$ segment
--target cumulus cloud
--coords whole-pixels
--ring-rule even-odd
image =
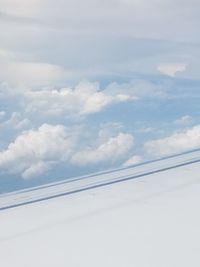
[[[58,90],[48,90],[48,89],[36,91],[28,91],[25,96],[28,103],[27,106],[27,112],[41,112],[54,115],[59,115],[63,114],[70,115],[77,115],[82,116],[98,112],[110,105],[122,102],[131,101],[138,99],[133,95],[127,93],[123,93],[122,89],[119,93],[119,90],[111,92],[108,90],[100,90],[98,83],[80,82],[74,89],[70,88],[65,88]]]
[[[82,136],[79,131],[75,132],[75,130],[61,125],[42,124],[38,129],[25,131],[16,138],[14,142],[10,143],[6,149],[0,151],[0,172],[20,175],[24,178],[29,178],[36,177],[46,172],[50,169],[60,164],[68,166],[73,165],[81,167],[87,165],[92,166],[96,164],[106,164],[106,166],[112,165],[115,162],[122,161],[127,155],[132,148],[134,139],[131,134],[121,133],[109,138],[103,142],[101,138],[92,142],[88,139],[87,143],[81,143]],[[83,149],[80,151],[80,142]],[[91,143],[95,143],[92,146]]]
[[[200,147],[200,125],[197,125],[192,128],[181,131],[176,132],[170,136],[167,137],[162,139],[159,139],[151,141],[145,143],[145,148],[148,153],[157,156],[163,156],[170,155],[193,149]]]
[[[186,70],[187,64],[185,63],[165,63],[167,64],[162,64],[157,67],[157,70],[163,74],[167,75],[168,76],[174,77],[178,72],[184,72]]]
[[[6,120],[1,124],[0,125],[2,127],[8,127],[8,126],[14,129],[16,129],[20,130],[25,128],[30,125],[30,120],[26,118],[23,118],[22,114],[18,112],[14,112],[10,115],[12,116],[7,120]]]
[[[51,126],[53,125],[44,124],[36,130],[32,130],[26,131],[17,137],[15,141],[8,146],[8,148],[0,152],[0,170],[18,174],[22,174],[23,177],[26,178],[40,174],[49,168],[53,165],[59,160],[67,160],[71,154],[73,149],[73,143],[74,138],[71,133],[69,133],[65,127],[61,125]]]
[[[1,119],[0,120],[0,144],[1,142],[3,146],[6,147],[9,142],[13,140],[16,136],[24,130],[30,129],[32,123],[31,122],[28,118],[26,118],[19,112],[12,112],[10,116],[10,117],[7,118],[8,114]]]
[[[141,162],[142,162],[142,157],[138,155],[135,155],[133,156],[127,160],[123,163],[123,167],[128,167],[132,165],[137,164]]]
[[[89,147],[75,154],[72,158],[72,163],[82,166],[83,165],[94,164],[98,164],[102,162],[106,163],[107,162],[115,162],[121,159],[123,159],[132,148],[133,147],[134,139],[132,135],[123,133],[119,133],[116,137],[112,137],[104,143],[99,145],[98,147],[94,148]]]

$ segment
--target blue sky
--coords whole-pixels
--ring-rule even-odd
[[[0,192],[4,192],[88,173],[126,166],[148,160],[182,152],[200,147],[200,120],[199,111],[200,61],[200,38],[198,33],[200,4],[198,0],[148,0],[82,0],[60,0],[56,1],[46,0],[0,0],[0,162]]]

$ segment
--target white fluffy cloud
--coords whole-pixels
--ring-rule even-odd
[[[95,148],[88,148],[75,154],[72,158],[72,163],[79,165],[98,164],[102,162],[115,162],[119,160],[124,158],[131,149],[132,149],[134,140],[133,136],[129,134],[119,133],[116,137],[112,137],[104,143]]]
[[[200,125],[198,125],[194,127],[193,128],[182,131],[175,132],[175,133],[168,137],[161,139],[150,141],[145,144],[145,148],[147,152],[153,155],[158,156],[163,156],[170,155],[174,154],[193,149],[200,147]]]
[[[116,136],[110,137],[106,140],[102,141],[99,137],[97,143],[94,139],[91,143],[90,139],[87,143],[83,143],[81,147],[87,147],[80,151],[79,145],[81,142],[82,136],[79,131],[75,132],[75,130],[69,129],[62,125],[54,125],[44,124],[37,129],[25,131],[16,138],[14,142],[10,143],[5,150],[0,151],[0,172],[20,175],[24,178],[36,177],[44,173],[50,169],[60,164],[68,165],[72,164],[78,166],[101,164],[111,165],[115,162],[124,160],[131,149],[132,148],[134,139],[132,135],[124,133],[118,133]],[[94,143],[93,145],[89,144]]]
[[[10,115],[12,116],[7,120],[3,121],[0,125],[1,128],[11,127],[10,128],[18,130],[23,129],[29,126],[30,126],[30,120],[26,118],[23,118],[22,114],[21,114],[18,112],[14,112]]]
[[[59,115],[63,114],[68,115],[85,115],[98,112],[110,105],[122,102],[131,101],[138,99],[133,94],[123,93],[123,90],[120,91],[118,90],[111,92],[108,90],[100,90],[98,83],[82,82],[73,89],[71,88],[65,88],[58,90],[52,90],[28,91],[25,96],[27,101],[27,112],[41,112],[54,115]]]
[[[137,164],[141,162],[142,162],[142,157],[138,155],[135,155],[133,156],[124,162],[123,165],[124,167],[128,167],[132,165]]]
[[[25,178],[40,174],[49,168],[59,160],[67,160],[71,154],[73,149],[73,139],[72,134],[68,133],[65,127],[60,125],[55,126],[44,124],[36,130],[31,130],[24,132],[16,138],[14,142],[10,144],[6,150],[0,152],[0,169],[8,172],[20,174]]]

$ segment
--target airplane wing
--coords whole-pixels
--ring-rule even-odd
[[[195,267],[200,267],[200,216],[199,212],[200,196],[200,150],[126,168],[68,180],[39,187],[6,194],[0,196],[0,266],[5,267],[94,267],[186,267],[190,266]]]

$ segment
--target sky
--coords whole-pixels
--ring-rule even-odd
[[[200,114],[199,110],[200,88],[200,38],[198,31],[200,24],[200,2],[196,0],[82,0],[28,0],[0,0],[0,174],[0,193],[100,171],[128,166],[150,160],[195,149],[200,147]]]

